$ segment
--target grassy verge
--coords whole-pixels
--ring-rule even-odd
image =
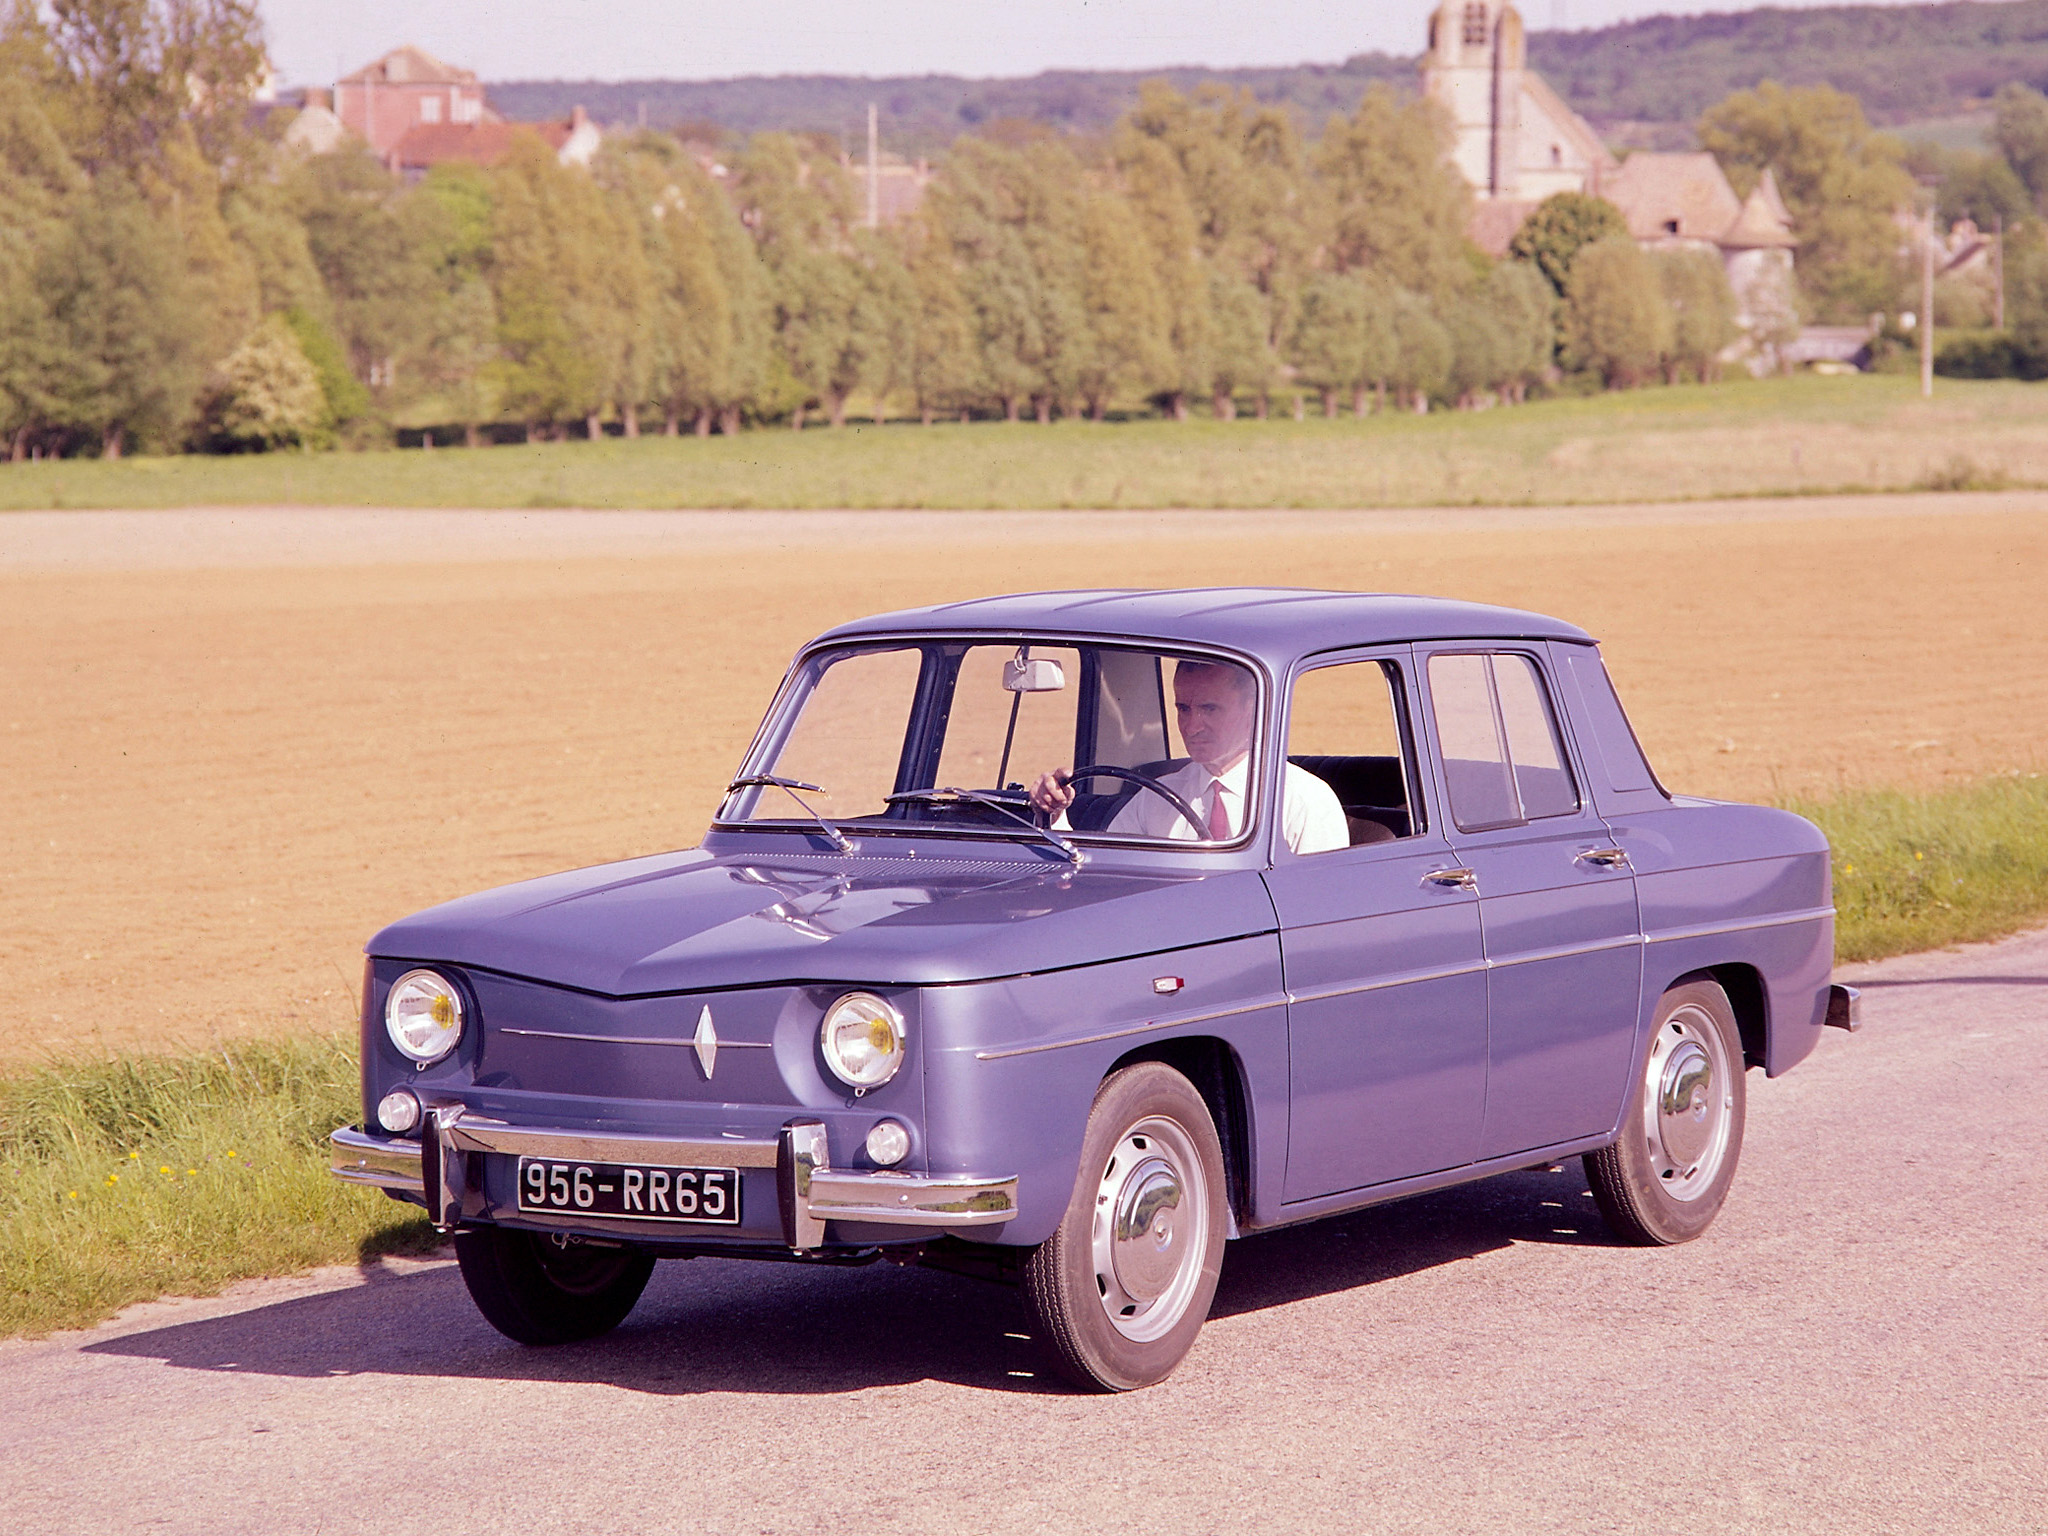
[[[2002,936],[2048,916],[2048,776],[2015,773],[1940,792],[1864,791],[1821,802],[1793,803],[1788,807],[1815,821],[1826,832],[1834,852],[1838,961],[1857,961]]]
[[[0,1337],[89,1325],[134,1302],[166,1294],[210,1294],[231,1281],[435,1246],[434,1232],[416,1209],[337,1182],[328,1174],[323,1139],[336,1125],[361,1118],[354,1040],[334,1036],[232,1045],[200,1056],[115,1058],[59,1065],[0,1081]]]
[[[1336,508],[1584,503],[1878,491],[1987,489],[2048,485],[2048,385],[1943,380],[1932,403],[1919,401],[1913,378],[1805,376],[1642,390],[1484,411],[1320,420],[974,424],[854,423],[840,430],[757,429],[731,437],[579,441],[489,448],[64,461],[0,466],[0,510],[254,505],[779,509]]]
[[[231,1281],[389,1253],[429,1251],[437,1241],[422,1215],[373,1193],[340,1185],[328,1174],[323,1138],[336,1125],[359,1117],[354,1040],[331,1036],[234,1045],[200,1056],[115,1058],[50,1067],[0,1081],[0,1338],[92,1324],[131,1303],[166,1294],[208,1294]],[[1867,792],[1791,806],[1823,827],[1835,848],[1839,959],[1850,961],[1999,936],[2048,916],[2048,777],[2007,776],[1939,793]]]

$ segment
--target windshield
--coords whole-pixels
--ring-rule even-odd
[[[719,814],[721,822],[867,830],[973,830],[1030,838],[1033,826],[1062,837],[1231,843],[1251,827],[1258,689],[1250,668],[1219,659],[1108,645],[928,640],[836,649],[812,655],[799,670],[763,742]]]

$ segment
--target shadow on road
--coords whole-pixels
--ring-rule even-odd
[[[370,1283],[206,1320],[154,1329],[86,1346],[86,1353],[156,1359],[185,1369],[300,1377],[381,1374],[604,1384],[659,1395],[737,1392],[835,1393],[932,1379],[997,1391],[1064,1392],[1037,1360],[1018,1294],[995,1284],[883,1263],[855,1269],[700,1259],[660,1264],[643,1300],[624,1326],[600,1340],[543,1350],[524,1348],[497,1335],[476,1313],[452,1264],[399,1276],[372,1270]],[[1574,1160],[1557,1173],[1523,1172],[1277,1233],[1252,1236],[1229,1246],[1212,1317],[1230,1317],[1372,1284],[1526,1242],[1608,1243]]]

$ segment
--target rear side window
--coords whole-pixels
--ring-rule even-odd
[[[1658,789],[1656,780],[1628,720],[1599,654],[1589,647],[1575,646],[1563,649],[1583,697],[1594,744],[1609,785],[1618,793]]]
[[[1532,659],[1517,653],[1439,654],[1430,658],[1428,674],[1452,819],[1459,829],[1469,831],[1576,813],[1581,802],[1566,759],[1548,693]]]

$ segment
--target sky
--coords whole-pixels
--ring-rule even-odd
[[[491,79],[704,79],[783,74],[1023,76],[1054,68],[1120,69],[1333,63],[1360,52],[1420,53],[1431,0],[1050,0],[881,0],[864,6],[841,0],[333,0],[261,0],[273,59],[285,85],[325,84],[407,41]],[[1656,14],[1743,10],[1756,0],[1521,0],[1523,19],[1533,29],[1594,27]],[[1780,7],[1816,4],[1826,0],[1773,0]]]

